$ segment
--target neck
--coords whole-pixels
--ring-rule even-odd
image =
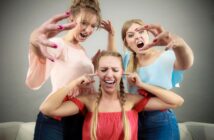
[[[118,99],[118,95],[117,91],[114,91],[114,93],[108,93],[102,90],[102,97],[100,97],[104,100],[117,100]]]
[[[74,36],[74,34],[72,30],[71,30],[69,31],[68,32],[68,33],[64,35],[63,39],[66,43],[74,45],[74,46],[79,45],[79,40],[78,42]]]
[[[147,50],[142,53],[138,54],[137,53],[138,62],[140,62],[148,59],[151,58],[151,57],[155,51],[155,49],[153,48],[151,48]]]

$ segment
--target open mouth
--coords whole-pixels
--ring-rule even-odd
[[[144,47],[144,42],[139,42],[137,45],[138,48],[140,49]]]
[[[111,85],[115,84],[115,80],[104,80],[105,83]]]
[[[80,33],[80,35],[82,38],[86,38],[87,36],[87,34]]]

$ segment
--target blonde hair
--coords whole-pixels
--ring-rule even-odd
[[[122,80],[121,78],[120,85],[120,92],[117,93],[120,93],[118,97],[119,97],[121,107],[122,111],[122,118],[124,134],[124,140],[129,140],[130,138],[130,125],[125,111],[124,107],[126,100],[126,94],[124,90],[124,85]],[[92,140],[97,140],[97,135],[96,137],[97,132],[98,114],[98,108],[100,101],[100,100],[102,96],[101,86],[100,84],[99,90],[99,94],[97,96],[96,101],[94,107],[94,112],[92,116],[91,126],[90,131],[90,135]],[[99,65],[99,61],[101,57],[106,56],[113,56],[119,58],[121,61],[121,68],[122,66],[122,57],[118,52],[102,51],[100,55],[98,57],[96,64],[96,70],[98,69]]]
[[[76,17],[81,11],[82,10],[86,11],[86,13],[88,12],[96,15],[97,16],[97,20],[98,26],[99,28],[102,19],[101,16],[101,12],[99,4],[99,0],[73,0],[73,2],[70,8],[70,10],[73,16]]]
[[[123,26],[121,32],[122,39],[125,47],[126,48],[130,51],[132,52],[130,59],[128,63],[128,65],[126,71],[127,72],[131,73],[136,71],[138,63],[138,58],[137,60],[136,54],[128,45],[126,41],[126,35],[127,31],[131,26],[131,25],[135,23],[143,26],[144,24],[144,22],[140,19],[132,19],[127,21],[123,24]]]

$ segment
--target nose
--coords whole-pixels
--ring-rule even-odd
[[[105,75],[107,77],[113,77],[113,73],[112,70],[108,70]]]
[[[137,32],[135,36],[136,40],[137,39],[141,38],[142,35],[138,32]]]
[[[86,26],[85,29],[85,31],[89,34],[91,34],[93,32],[94,28],[90,26]]]

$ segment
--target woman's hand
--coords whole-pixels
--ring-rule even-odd
[[[77,86],[81,86],[79,87],[83,86],[84,87],[89,85],[94,82],[94,81],[93,77],[97,75],[95,74],[84,74],[84,75],[76,79],[76,82]]]
[[[68,98],[72,98],[78,96],[80,93],[81,95],[81,90],[79,89],[87,89],[87,87],[91,85],[91,84],[95,82],[93,78],[93,77],[97,75],[94,74],[83,74],[85,75],[81,76],[75,80],[73,80],[64,88],[66,88],[68,92],[67,94]]]
[[[142,87],[143,82],[141,80],[137,73],[130,73],[129,75],[128,73],[127,80],[130,85],[133,85],[138,87]]]
[[[146,25],[139,29],[137,30],[146,30],[151,33],[154,37],[152,41],[150,43],[146,44],[145,45],[143,49],[145,50],[151,47],[158,46],[166,46],[165,50],[167,50],[173,48],[185,46],[185,41],[180,37],[169,32],[165,30],[162,26],[153,24],[150,24]]]
[[[70,22],[62,25],[58,24],[57,23],[62,20],[67,18],[72,18],[71,14],[68,12],[60,14],[54,16],[45,22],[39,27],[33,31],[30,37],[30,45],[34,47],[34,49],[38,49],[37,50],[42,57],[47,58],[53,61],[55,59],[53,55],[52,57],[47,51],[47,47],[55,48],[59,47],[54,43],[49,41],[48,39],[55,36],[59,33],[66,30],[69,30],[75,27],[76,23],[71,19],[70,20]]]
[[[107,31],[109,34],[110,35],[114,36],[114,29],[111,22],[108,20],[102,20],[101,23],[100,27]]]
[[[113,51],[118,52],[117,48],[115,44],[115,38],[114,34],[115,34],[114,28],[112,24],[109,20],[102,20],[101,23],[100,27],[107,31],[108,33],[108,39],[107,50],[109,51]]]

